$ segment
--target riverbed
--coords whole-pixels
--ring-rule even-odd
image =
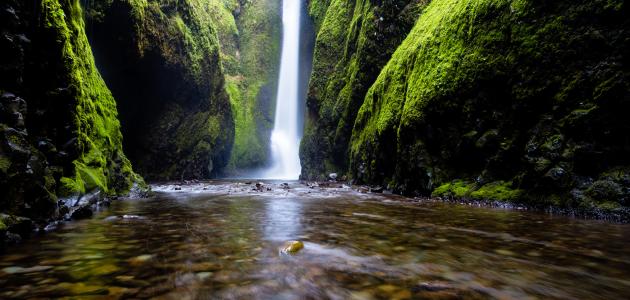
[[[180,186],[167,184],[152,186],[156,193],[152,198],[116,201],[90,219],[65,223],[53,232],[35,236],[9,249],[0,259],[0,298],[83,297],[104,298],[231,299],[400,299],[425,298],[454,299],[621,299],[630,294],[630,225],[579,219],[534,212],[471,206],[361,192],[345,186],[332,188],[310,187],[294,182],[286,185],[276,182],[260,186],[247,182],[208,182]],[[285,243],[293,240],[304,242],[304,248],[293,255],[279,251]]]

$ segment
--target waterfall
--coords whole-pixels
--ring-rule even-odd
[[[301,0],[283,0],[283,28],[282,49],[275,115],[274,127],[271,136],[272,166],[264,173],[263,178],[270,179],[298,179],[301,171],[299,156],[299,141],[302,130],[298,128],[299,100],[298,94],[300,26]]]

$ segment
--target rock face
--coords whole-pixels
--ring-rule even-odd
[[[309,4],[309,11],[314,21],[317,34],[313,60],[313,69],[306,102],[307,108],[305,131],[300,150],[302,166],[302,178],[310,180],[324,180],[329,172],[345,173],[348,169],[348,155],[349,143],[355,118],[367,91],[396,48],[403,40],[413,25],[418,14],[428,1],[399,0],[395,1],[374,1],[312,0]]]
[[[270,134],[273,127],[275,100],[280,58],[281,16],[281,1],[274,0],[241,1],[229,0],[227,1],[208,1],[209,9],[213,12],[210,16],[217,27],[222,65],[224,71],[226,88],[234,114],[235,130],[234,144],[226,172],[237,175],[239,171],[262,166],[268,159]]]
[[[611,208],[628,205],[630,141],[627,133],[630,128],[626,115],[630,105],[628,61],[629,41],[628,5],[622,1],[472,1],[434,0],[425,6],[425,1],[416,4],[419,16],[410,32],[383,68],[376,64],[378,78],[361,68],[351,76],[331,76],[343,63],[327,62],[317,53],[331,53],[333,58],[370,57],[354,45],[364,45],[389,27],[375,27],[371,35],[349,35],[361,43],[346,42],[344,38],[354,26],[330,26],[331,20],[342,20],[339,14],[346,13],[346,24],[358,24],[356,20],[380,21],[376,8],[371,8],[372,18],[364,18],[352,4],[311,0],[311,12],[319,26],[315,57],[315,66],[309,92],[309,121],[301,153],[306,177],[316,177],[327,171],[346,170],[359,182],[384,185],[406,194],[439,195],[528,202],[535,205],[551,204],[590,208]],[[353,127],[349,144],[338,137],[348,125]],[[350,81],[359,79],[363,89],[348,87]],[[384,50],[397,48],[386,43],[378,43]],[[359,107],[355,118],[348,108]],[[349,153],[345,158],[337,153]],[[404,15],[402,9],[396,15]]]
[[[57,197],[78,194],[98,189],[108,194],[119,194],[128,192],[134,181],[142,180],[132,172],[131,165],[122,151],[122,137],[117,116],[116,102],[96,69],[90,47],[86,38],[82,13],[78,0],[54,0],[32,1],[7,0],[0,3],[0,48],[4,54],[0,57],[0,212],[27,217],[40,222],[58,216]]]
[[[93,47],[97,63],[119,106],[125,152],[133,163],[136,170],[148,179],[181,179],[206,178],[219,175],[228,162],[234,135],[234,122],[228,95],[225,90],[217,31],[212,16],[216,13],[209,2],[200,0],[154,1],[98,0],[91,2],[86,14],[89,29],[88,36]]]

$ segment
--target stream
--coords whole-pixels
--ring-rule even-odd
[[[310,188],[297,182],[282,187],[281,182],[269,183],[258,192],[253,184],[218,181],[179,186],[165,184],[152,186],[157,195],[151,198],[116,201],[90,219],[65,223],[53,232],[35,236],[11,248],[0,257],[0,298],[20,298],[89,296],[97,299],[128,298],[202,299],[211,298],[240,299],[420,299],[622,299],[630,294],[630,225],[578,219],[525,211],[487,208],[359,192],[348,187]],[[279,252],[285,241],[302,240],[305,248],[292,255]]]

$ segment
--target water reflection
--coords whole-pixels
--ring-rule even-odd
[[[471,299],[568,299],[620,299],[630,294],[630,226],[549,216],[525,212],[496,210],[434,203],[410,203],[391,196],[369,196],[349,193],[332,196],[329,191],[306,193],[298,197],[281,189],[282,193],[272,194],[211,195],[198,193],[163,194],[153,199],[113,202],[111,208],[89,220],[70,223],[47,235],[33,238],[0,257],[0,299],[65,297],[146,298],[305,299],[408,299],[412,298]],[[305,248],[293,256],[279,255],[278,248],[285,240],[304,240]]]
[[[287,198],[280,198],[278,199],[271,199],[266,202],[266,213],[263,226],[264,226],[265,239],[272,241],[281,241],[294,240],[298,239],[302,231],[302,203],[298,200]]]

